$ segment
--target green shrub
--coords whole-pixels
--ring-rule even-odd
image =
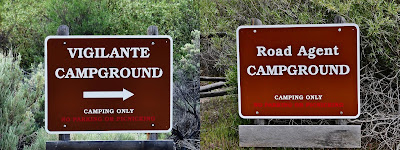
[[[110,34],[110,29],[113,24],[113,20],[110,8],[112,8],[112,4],[109,3],[109,1],[103,0],[94,2],[90,0],[71,0],[67,1],[61,0],[50,0],[45,3],[45,8],[48,13],[48,17],[50,21],[48,27],[54,34],[59,25],[67,25],[70,30],[70,34],[75,35],[104,35]]]
[[[160,1],[140,1],[120,0],[116,1],[110,0],[103,0],[94,2],[90,0],[73,0],[69,1],[57,0],[50,0],[46,5],[51,22],[48,26],[50,30],[55,31],[59,25],[64,24],[70,26],[70,34],[75,35],[147,35],[147,29],[150,25],[154,25],[158,26],[160,36],[161,35],[169,35],[174,39],[174,48],[180,48],[186,43],[190,43],[191,35],[191,31],[199,27],[197,15],[196,2],[192,1],[168,1],[164,0]],[[178,53],[173,57],[175,58],[179,57],[180,53]]]
[[[173,89],[174,109],[173,113],[174,117],[174,123],[172,131],[172,137],[176,144],[176,148],[179,149],[187,148],[188,149],[198,149],[200,144],[198,140],[199,139],[200,121],[199,87],[200,85],[199,71],[200,63],[199,65],[200,43],[200,32],[196,30],[192,32],[193,39],[191,43],[186,44],[180,48],[179,53],[184,54],[178,59],[174,60],[174,78]]]
[[[0,149],[10,149],[21,148],[32,142],[32,138],[34,131],[41,127],[43,124],[43,116],[41,112],[43,112],[44,90],[44,72],[43,67],[41,64],[33,69],[32,73],[25,75],[19,65],[20,61],[20,57],[12,57],[11,53],[7,55],[0,54],[0,109]]]
[[[230,94],[237,94],[238,90],[238,86],[235,85],[238,85],[237,74],[237,68],[236,66],[232,66],[226,73],[225,75],[227,80],[227,85],[229,85],[229,90]]]
[[[179,48],[183,47],[186,43],[191,43],[192,38],[191,33],[194,30],[199,28],[197,2],[191,0],[187,1],[183,0],[173,1],[168,1],[164,0],[158,1],[142,1],[139,3],[126,0],[117,1],[112,11],[113,17],[112,21],[113,23],[110,34],[131,35],[139,34],[146,34],[148,26],[153,25],[158,26],[159,34],[162,35],[169,35],[173,38],[175,51],[174,58],[179,60],[181,55],[185,55],[180,52]]]
[[[48,134],[45,130],[44,128],[40,128],[40,129],[36,131],[33,135],[35,135],[31,138],[35,139],[33,143],[28,146],[28,145],[23,149],[30,150],[42,150],[46,149],[46,142],[49,141],[54,141],[58,140],[58,135],[56,134]]]
[[[11,48],[15,53],[19,53],[21,57],[21,61],[20,65],[25,69],[28,69],[33,63],[37,64],[43,61],[43,51],[44,53],[43,45],[44,39],[48,30],[46,27],[47,21],[46,17],[46,13],[47,13],[43,7],[43,1],[23,0],[4,0],[0,11],[0,31],[7,33],[7,41],[11,43],[1,43],[0,45],[6,45],[7,49],[0,50],[0,51],[4,52],[8,52]]]
[[[21,0],[4,0],[4,5],[0,10],[0,31],[6,32],[10,32],[10,42],[6,44],[21,56],[21,65],[25,70],[29,68],[32,63],[37,64],[43,61],[43,43],[46,36],[51,35],[55,35],[58,27],[63,24],[69,26],[71,35],[146,35],[147,26],[154,25],[158,26],[160,35],[169,35],[173,37],[174,41],[174,47],[179,48],[190,42],[191,36],[191,31],[199,28],[198,11],[198,4],[193,0],[178,0],[174,1],[164,0],[135,1],[127,0],[100,0],[96,1],[88,0],[71,0],[67,1],[61,0],[47,0],[43,1]],[[173,58],[178,58],[183,54],[177,53]]]

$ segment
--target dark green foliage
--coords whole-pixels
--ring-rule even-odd
[[[48,26],[51,31],[55,31],[59,25],[64,24],[70,27],[70,35],[146,35],[147,26],[154,25],[158,26],[160,36],[161,35],[169,35],[173,37],[175,49],[178,49],[186,43],[190,43],[191,33],[194,29],[198,29],[197,4],[193,1],[178,1],[174,2],[162,1],[155,3],[151,1],[142,1],[138,2],[125,0],[113,1],[115,0],[104,0],[96,2],[89,0],[73,0],[69,1],[57,0],[52,0],[45,5],[48,10],[48,16],[51,22]],[[181,55],[175,55],[175,58]]]
[[[98,1],[94,2],[90,0],[70,0],[66,1],[62,0],[51,0],[45,3],[45,7],[48,13],[47,17],[49,18],[50,22],[47,26],[50,30],[54,34],[59,25],[67,25],[70,29],[70,35],[104,35],[110,34],[110,29],[113,24],[112,22],[113,20],[111,12],[113,11],[108,8],[114,7],[107,1]]]
[[[182,46],[187,43],[191,43],[191,33],[194,29],[198,29],[199,27],[197,3],[193,1],[176,1],[175,3],[171,3],[166,1],[160,1],[156,3],[149,1],[138,3],[133,3],[130,1],[123,1],[115,3],[116,7],[112,10],[113,18],[112,22],[114,22],[109,34],[129,35],[140,34],[146,34],[147,26],[154,25],[158,26],[160,36],[161,35],[169,35],[173,38],[174,42],[174,47],[175,51],[174,58],[179,60],[181,55],[185,55],[178,51]]]
[[[47,22],[46,19],[46,12],[43,6],[43,2],[39,1],[23,0],[9,0],[5,1],[2,1],[3,5],[0,13],[0,30],[7,35],[5,40],[1,40],[8,43],[1,43],[3,49],[0,50],[3,52],[7,52],[12,49],[14,53],[19,53],[21,56],[21,66],[26,69],[31,67],[31,63],[38,63],[43,61],[43,44],[45,35],[44,34],[46,30],[45,26]]]
[[[19,0],[14,1],[10,0],[6,0],[3,7],[0,10],[0,29],[1,33],[11,33],[7,38],[8,42],[1,43],[0,45],[7,45],[8,49],[12,48],[14,52],[21,54],[21,65],[24,69],[28,69],[32,63],[36,63],[43,62],[44,51],[43,46],[45,37],[49,35],[55,35],[58,26],[63,24],[69,26],[71,35],[146,35],[147,26],[154,25],[158,26],[160,35],[169,35],[173,37],[174,42],[174,46],[177,50],[186,43],[190,43],[191,35],[191,31],[199,28],[198,7],[198,3],[192,0],[188,1],[184,0],[170,1],[164,0],[158,1],[102,0],[97,1],[87,0],[51,0],[41,1]],[[177,58],[184,54],[177,53],[174,58]]]
[[[238,85],[237,74],[237,67],[235,66],[231,66],[229,70],[227,71],[225,75],[227,80],[227,84],[229,85],[230,89],[230,94],[237,94],[238,90],[237,86],[234,85]]]

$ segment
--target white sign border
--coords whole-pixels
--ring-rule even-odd
[[[51,35],[53,36],[48,36],[46,37],[44,42],[45,50],[44,59],[45,57],[45,129],[47,133],[52,134],[71,134],[96,133],[168,133],[172,131],[173,121],[173,65],[173,40],[171,36],[167,35],[66,35],[59,35],[55,36]],[[168,38],[170,41],[170,124],[169,129],[165,130],[120,130],[98,131],[52,131],[48,130],[48,79],[47,72],[48,74],[47,61],[47,43],[49,39],[81,39],[80,38],[84,39],[88,39],[111,38],[121,38],[119,39],[134,38],[138,39],[145,38]]]
[[[351,23],[342,23],[340,24],[304,24],[282,25],[247,25],[239,26],[236,31],[236,35],[237,57],[237,71],[238,93],[238,102],[239,116],[244,119],[355,119],[359,117],[361,112],[360,107],[360,32],[359,27],[357,24]],[[245,29],[249,28],[253,29],[262,28],[285,28],[308,27],[342,27],[345,26],[351,26],[356,27],[357,31],[357,84],[358,90],[357,88],[358,94],[358,111],[356,116],[245,116],[242,114],[241,107],[241,92],[240,75],[239,42],[239,30],[241,29]]]

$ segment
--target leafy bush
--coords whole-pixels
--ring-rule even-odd
[[[0,31],[4,32],[6,36],[2,36],[9,39],[2,39],[1,47],[3,48],[0,52],[8,52],[11,48],[15,53],[19,53],[21,57],[21,61],[20,65],[27,70],[31,65],[33,63],[37,64],[43,61],[43,51],[44,53],[43,45],[44,39],[46,35],[44,33],[49,30],[46,27],[47,21],[46,17],[46,13],[47,13],[43,7],[43,1],[21,0],[6,0],[1,2],[3,7],[0,10]]]
[[[189,0],[190,1],[182,0],[173,1],[163,0],[136,1],[126,0],[101,0],[97,1],[85,0],[72,0],[68,1],[60,0],[33,1],[29,0],[4,0],[4,5],[0,10],[0,31],[11,34],[8,37],[10,42],[5,45],[21,55],[21,65],[24,69],[28,69],[32,63],[36,64],[42,62],[44,54],[43,47],[43,42],[46,36],[56,34],[58,26],[63,24],[70,26],[70,35],[146,35],[147,26],[154,25],[158,26],[160,35],[171,35],[174,40],[174,47],[179,48],[190,42],[191,36],[191,31],[199,28],[198,11],[197,1]],[[178,58],[183,54],[177,53],[173,58]],[[1,42],[0,46],[6,44]]]
[[[32,144],[28,145],[25,146],[24,149],[29,150],[41,150],[46,149],[46,142],[49,141],[54,141],[58,140],[58,135],[56,134],[48,134],[45,130],[44,128],[40,128],[40,129],[36,131],[33,135],[34,135],[33,139],[35,139]]]
[[[174,84],[173,94],[174,102],[174,126],[172,132],[175,143],[177,148],[199,149],[200,123],[199,86],[200,81],[199,76],[199,71],[200,63],[199,65],[200,43],[200,32],[196,30],[192,32],[193,38],[192,42],[186,44],[181,48],[179,52],[183,54],[180,59],[174,61]]]
[[[227,80],[227,85],[229,85],[229,93],[232,94],[236,94],[238,90],[238,86],[235,85],[238,85],[237,74],[237,67],[232,66],[226,73],[225,75]]]
[[[27,144],[31,143],[34,136],[34,131],[42,126],[44,117],[43,113],[44,89],[44,73],[43,66],[40,64],[34,68],[32,73],[25,75],[19,65],[20,61],[20,57],[14,57],[10,54],[6,55],[0,54],[0,109],[0,149],[7,149],[22,148]]]
[[[58,26],[63,25],[67,25],[70,29],[70,34],[75,35],[99,35],[110,34],[110,28],[113,24],[113,17],[110,9],[108,9],[112,7],[109,1],[103,0],[94,2],[90,0],[72,0],[68,1],[60,0],[50,0],[45,3],[45,7],[48,13],[48,17],[50,21],[48,27],[52,32],[57,31]]]
[[[110,34],[130,35],[137,34],[146,34],[147,26],[154,25],[158,26],[160,36],[161,35],[170,35],[174,41],[175,52],[177,52],[173,58],[179,58],[180,56],[178,49],[182,47],[187,43],[191,43],[191,32],[195,29],[199,29],[197,2],[191,0],[187,1],[183,0],[172,2],[165,0],[158,1],[154,0],[137,2],[133,2],[128,0],[123,0],[116,2],[114,8],[112,8],[113,20],[112,18],[113,25],[111,28]]]

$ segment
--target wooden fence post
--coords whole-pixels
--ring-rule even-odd
[[[155,26],[152,25],[148,27],[147,31],[147,35],[157,35],[159,34],[158,29],[158,28],[159,27]],[[147,139],[150,140],[157,140],[158,138],[158,134],[156,133],[148,133],[147,135]]]
[[[262,21],[259,19],[255,18],[251,18],[251,25],[262,25]],[[265,120],[263,119],[255,119],[254,122],[255,125],[265,125]],[[262,150],[266,148],[256,147],[253,149],[258,150]]]
[[[57,35],[61,35],[68,36],[69,34],[69,27],[66,25],[60,25],[57,30]],[[59,140],[62,141],[70,141],[70,134],[59,134]]]
[[[346,22],[345,18],[339,15],[336,15],[334,19],[334,23],[346,23]]]
[[[345,18],[339,15],[336,15],[334,18],[334,23],[338,23],[338,24],[342,23],[346,23],[346,22]],[[336,119],[336,124],[341,125],[347,125],[348,121],[344,119],[338,119],[337,121]]]
[[[262,25],[262,23],[260,19],[255,18],[251,18],[250,22],[251,20],[251,25]],[[265,120],[263,119],[255,119],[254,122],[255,125],[265,125]]]

